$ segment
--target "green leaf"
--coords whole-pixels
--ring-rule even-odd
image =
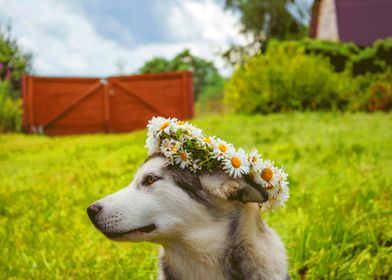
[[[180,140],[180,138],[182,134],[183,130],[181,128],[177,130],[176,133],[176,139],[179,140]]]

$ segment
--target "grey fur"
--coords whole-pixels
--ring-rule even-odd
[[[165,259],[165,257],[162,257],[160,260],[160,264],[162,273],[161,277],[165,280],[181,280],[175,274],[173,268],[171,268],[169,264]]]
[[[172,178],[175,184],[188,194],[191,198],[204,205],[208,208],[213,207],[213,204],[210,202],[206,193],[203,189],[198,174],[187,170],[183,170],[176,166],[169,166],[165,168],[169,174]]]
[[[254,280],[262,280],[266,279],[260,274],[260,268],[258,268],[256,264],[251,261],[255,256],[251,255],[250,250],[247,249],[247,245],[245,240],[241,238],[239,229],[240,223],[240,216],[237,212],[231,219],[231,220],[226,238],[227,238],[227,247],[224,252],[224,257],[225,271],[228,279],[235,280],[245,279]]]

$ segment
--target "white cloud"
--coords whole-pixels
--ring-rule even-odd
[[[230,71],[219,54],[228,48],[232,44],[244,44],[246,41],[246,37],[240,34],[240,27],[238,21],[238,17],[229,11],[224,11],[222,5],[210,0],[177,0],[176,5],[171,5],[167,8],[168,12],[167,20],[169,29],[169,35],[176,41],[187,43],[191,46],[190,49],[197,55],[214,61],[216,65],[221,72],[227,75]]]
[[[236,17],[228,12],[224,12],[220,6],[211,0],[195,1],[180,1],[175,5],[167,5],[167,19],[168,35],[172,39],[171,43],[151,44],[128,48],[113,39],[101,36],[94,28],[82,9],[75,7],[75,2],[48,0],[32,1],[14,1],[0,0],[0,6],[8,8],[0,12],[1,21],[11,20],[14,34],[22,46],[34,53],[34,69],[37,74],[42,75],[106,76],[116,74],[116,62],[120,59],[125,60],[126,71],[135,71],[147,60],[157,56],[171,57],[186,47],[197,55],[214,60],[222,71],[227,71],[221,59],[217,58],[216,52],[224,49],[231,43],[239,43],[243,38],[238,35],[238,29],[236,25]]]
[[[229,43],[239,43],[243,40],[243,36],[239,36],[239,30],[237,22],[237,17],[228,11],[224,11],[222,7],[214,1],[202,0],[197,1],[193,0],[179,0],[177,5],[171,5],[169,8],[169,13],[167,18],[169,26],[171,30],[171,37],[185,41],[200,41],[219,46],[220,45],[226,45]]]

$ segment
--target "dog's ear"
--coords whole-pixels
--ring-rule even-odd
[[[215,195],[222,198],[230,200],[234,200],[239,201],[245,203],[249,202],[253,202],[262,203],[268,200],[268,194],[266,190],[260,186],[253,182],[253,181],[249,176],[245,176],[241,178],[235,179],[231,178],[223,172],[216,172],[212,174],[205,174],[199,177],[202,184],[202,186]]]

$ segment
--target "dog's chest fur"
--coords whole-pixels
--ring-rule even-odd
[[[179,243],[172,246],[164,246],[161,255],[161,271],[159,279],[164,280],[205,279],[248,279],[261,280],[288,279],[287,268],[287,262],[284,248],[279,238],[259,217],[256,223],[254,217],[244,219],[244,215],[233,215],[225,225],[218,225],[217,227],[203,231],[195,232],[186,245]],[[222,227],[225,228],[222,232]]]

